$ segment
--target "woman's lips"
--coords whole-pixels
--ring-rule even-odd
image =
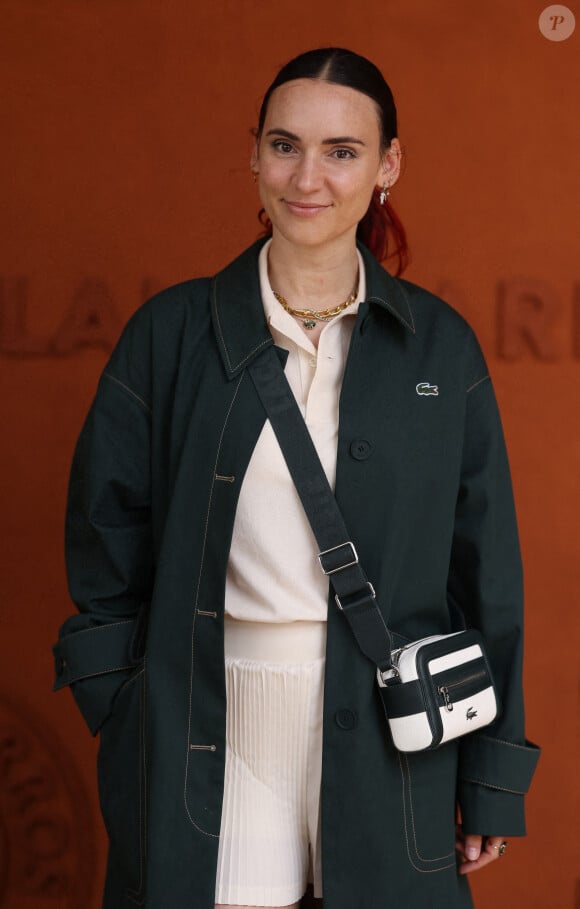
[[[310,218],[314,217],[323,211],[327,209],[330,205],[315,203],[308,203],[296,202],[288,200],[284,200],[287,207],[291,213],[304,218]]]

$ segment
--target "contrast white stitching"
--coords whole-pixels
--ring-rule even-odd
[[[76,675],[69,678],[63,685],[68,685],[81,680],[91,678],[97,678],[103,675],[134,668],[136,664],[122,666],[115,666],[115,667],[88,673],[84,675]],[[58,679],[67,678],[66,672]]]
[[[134,681],[144,674],[144,667],[142,667],[132,676],[123,683],[123,688],[127,687],[134,682]],[[126,667],[129,668],[131,667]]]
[[[406,302],[411,322],[410,327],[414,334],[416,330],[411,307],[410,302],[404,289],[400,284],[399,289]]]
[[[78,635],[106,630],[116,626],[136,623],[136,619],[121,620],[123,621],[109,623],[80,630],[81,631],[72,632],[61,639],[55,646],[58,646],[67,642],[67,640],[71,640]]]
[[[215,476],[225,430],[243,378],[245,373],[241,373],[235,388],[234,393],[224,420],[217,448],[213,474],[214,478],[210,490],[206,515],[197,586],[194,607],[191,644],[191,660],[187,738],[186,760],[184,782],[184,803],[186,812],[193,826],[202,834],[218,839],[219,835],[205,830],[196,824],[190,813],[187,798],[187,785],[189,766],[189,759],[190,751],[189,746],[191,735],[193,678],[195,661],[195,624],[204,565],[207,536],[215,482]]]
[[[212,305],[216,316],[216,320],[218,328],[218,333],[221,340],[230,372],[234,372],[255,354],[259,350],[263,347],[272,343],[272,339],[266,339],[250,351],[250,353],[235,365],[232,365],[222,328],[218,310],[216,290],[217,288],[217,281],[214,280],[212,290]]]
[[[414,845],[418,856],[422,861],[431,862],[440,861],[454,856],[454,851],[448,853],[438,857],[430,858],[423,857],[420,853],[416,837],[416,830],[414,821],[412,787],[412,774],[407,755],[405,755],[405,763],[407,768],[408,776],[409,800]]]
[[[478,740],[483,739],[493,743],[497,743],[508,746],[513,748],[520,749],[527,751],[534,751],[534,749],[526,745],[522,745],[490,736],[489,735],[481,734],[476,737]]]
[[[467,394],[468,394],[485,381],[490,379],[490,375],[489,374],[482,377],[469,387],[467,388],[466,393]]]
[[[111,374],[107,372],[103,373],[103,377],[107,378],[113,382],[117,384],[122,388],[130,395],[140,403],[149,413],[153,413],[151,408],[144,399],[143,399],[127,385]]]
[[[526,790],[518,790],[490,783],[484,780],[461,776],[461,781],[466,782],[475,783],[494,790],[502,791],[514,794],[522,795],[526,795]]]
[[[401,313],[386,299],[379,297],[369,297],[368,302],[378,301],[388,308],[390,312],[396,316],[414,335],[416,331],[410,304],[405,293],[401,287],[401,292],[405,299],[409,312],[411,323],[409,323]]]
[[[451,863],[435,869],[424,869],[415,864],[412,857],[409,845],[405,796],[405,784],[404,773],[400,753],[398,756],[401,775],[402,787],[402,801],[404,821],[404,828],[408,859],[413,868],[421,873],[437,873],[441,871],[455,866],[455,861]]]

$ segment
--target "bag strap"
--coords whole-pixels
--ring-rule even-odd
[[[318,557],[321,569],[328,577],[335,595],[335,602],[346,618],[362,652],[384,673],[391,665],[391,635],[377,604],[375,592],[362,567],[311,437],[274,347],[270,346],[247,367],[276,436],[320,550]]]

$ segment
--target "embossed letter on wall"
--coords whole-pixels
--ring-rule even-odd
[[[40,337],[28,323],[30,282],[26,276],[9,277],[0,275],[0,354],[22,358],[33,356],[56,357],[74,353],[85,347],[98,347],[108,352],[113,348],[124,322],[107,281],[98,277],[87,277],[77,287],[59,323],[49,337]],[[145,279],[141,282],[140,295],[142,301],[152,295],[159,285],[153,279]]]
[[[7,909],[40,909],[57,906],[61,909],[87,909],[91,904],[95,872],[95,841],[94,820],[89,807],[89,796],[72,759],[51,728],[27,706],[0,693],[0,906]]]

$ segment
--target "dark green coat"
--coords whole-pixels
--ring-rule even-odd
[[[144,305],[131,319],[104,372],[75,454],[67,522],[67,554],[71,593],[80,612],[64,624],[56,650],[57,687],[70,684],[92,733],[101,730],[99,777],[103,813],[111,843],[104,907],[111,909],[140,905],[153,909],[213,909],[225,755],[225,695],[223,637],[225,576],[236,505],[244,475],[265,417],[245,367],[273,342],[265,321],[259,292],[258,243],[213,279],[192,280],[166,290]],[[522,629],[521,570],[508,467],[492,386],[476,339],[460,316],[428,292],[388,275],[364,248],[368,297],[358,310],[340,400],[336,497],[390,627],[406,639],[449,631],[456,605],[486,639],[504,711],[493,727],[432,752],[401,756],[389,740],[375,685],[374,667],[362,656],[333,600],[329,606],[325,688],[322,793],[323,884],[325,909],[390,909],[462,909],[471,905],[467,882],[455,872],[454,819],[456,789],[468,833],[523,835],[523,801],[538,754],[524,739],[521,685]],[[419,383],[436,385],[439,394],[418,394]],[[288,571],[297,571],[288,552]]]

